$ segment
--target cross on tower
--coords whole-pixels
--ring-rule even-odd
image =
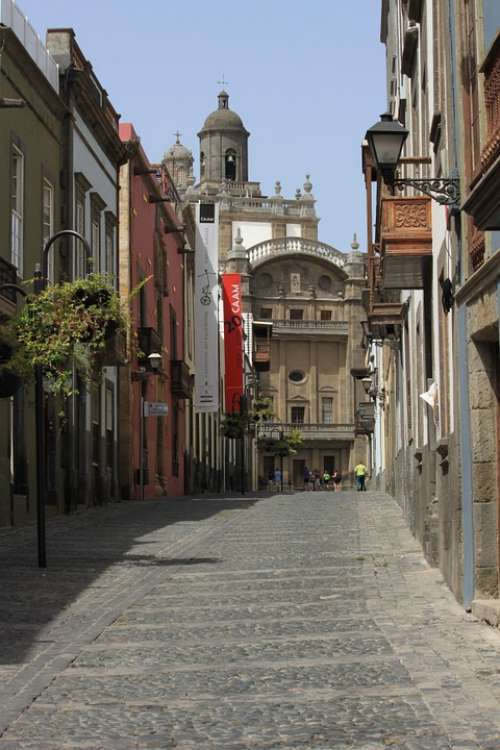
[[[224,72],[222,75],[222,80],[216,82],[218,83],[218,84],[223,86],[223,89],[229,82],[224,79]]]
[[[182,134],[177,130],[174,134],[175,137],[176,135],[176,143],[179,144],[180,142],[180,137]]]

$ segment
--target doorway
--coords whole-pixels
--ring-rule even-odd
[[[335,457],[333,456],[324,456],[323,463],[323,473],[327,472],[331,476],[333,473],[335,469]]]
[[[293,488],[303,488],[304,484],[304,478],[305,460],[299,459],[293,459]]]

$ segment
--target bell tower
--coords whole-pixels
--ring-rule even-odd
[[[219,189],[222,183],[242,183],[248,181],[248,140],[249,134],[238,114],[229,108],[229,95],[225,90],[221,90],[218,96],[218,108],[207,117],[201,130],[198,134],[200,141],[200,188],[212,193],[215,188]]]

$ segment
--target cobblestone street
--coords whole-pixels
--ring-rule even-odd
[[[406,527],[396,502],[381,493],[318,492],[270,497],[186,500],[115,505],[50,522],[48,571],[38,572],[34,529],[4,530],[1,535],[0,637],[0,750],[56,750],[86,748],[93,750],[244,750],[283,750],[287,748],[355,750],[500,750],[500,634],[463,613],[436,571],[429,568]]]

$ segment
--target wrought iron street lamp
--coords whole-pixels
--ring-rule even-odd
[[[35,368],[35,407],[36,429],[36,444],[37,512],[38,562],[40,568],[47,568],[46,553],[46,496],[45,492],[46,486],[45,461],[45,411],[43,379],[43,368],[39,364]],[[48,280],[48,258],[50,249],[55,241],[63,237],[74,237],[83,244],[88,261],[92,254],[89,244],[83,235],[74,230],[66,229],[58,232],[47,240],[43,249],[41,269],[39,264],[36,265],[34,287],[35,294],[41,294]],[[74,460],[73,465],[73,471],[76,472],[76,464]],[[77,444],[73,435],[73,445]],[[75,453],[73,448],[73,458]]]
[[[393,189],[402,190],[407,187],[411,187],[429,196],[442,205],[457,206],[460,201],[460,188],[459,179],[455,177],[443,178],[400,178],[396,176],[396,171],[401,158],[401,153],[409,132],[399,121],[393,119],[390,113],[381,114],[381,120],[367,130],[366,136],[374,162],[385,183]]]
[[[410,132],[394,119],[390,113],[381,114],[381,120],[367,130],[366,136],[373,158],[378,169],[385,181],[392,182],[399,161],[403,147],[409,133]]]
[[[149,375],[157,375],[161,373],[162,355],[157,352],[153,352],[148,355],[147,360],[149,366],[149,370],[143,369],[133,375],[137,379],[142,380],[141,386],[140,413],[139,454],[140,458],[139,471],[140,499],[144,501],[145,483],[144,471],[145,459],[145,438],[146,396],[146,380]]]

